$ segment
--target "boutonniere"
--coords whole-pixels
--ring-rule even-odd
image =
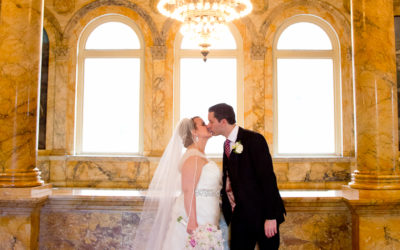
[[[239,140],[238,142],[237,142],[232,146],[233,152],[237,154],[241,154],[243,151],[243,146]]]

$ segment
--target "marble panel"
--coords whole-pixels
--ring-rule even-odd
[[[62,159],[54,159],[50,160],[50,180],[53,184],[57,186],[60,185],[60,182],[64,184],[65,186],[66,178],[66,162],[65,158],[60,158]]]
[[[363,236],[359,240],[359,245],[360,249],[380,249],[384,250],[395,249],[400,249],[400,215],[386,214],[387,215],[373,216],[363,216],[359,218],[359,234]]]
[[[352,242],[351,235],[351,215],[344,213],[336,213],[332,211],[326,213],[304,212],[288,212],[285,222],[281,225],[280,230],[282,232],[281,241],[281,249],[352,249],[351,242]]]
[[[47,198],[47,194],[37,195],[37,192],[41,193],[41,190],[29,190],[32,189],[41,189],[40,187],[38,188],[21,188],[22,190],[15,188],[8,188],[0,189],[3,192],[0,196],[0,249],[4,250],[13,249],[37,249],[38,242],[39,222],[40,207],[42,206]],[[15,191],[13,196],[13,190]]]
[[[346,205],[340,197],[340,192],[321,192],[321,195],[316,192],[298,192],[292,191],[295,193],[286,192],[282,192],[282,196],[285,202],[287,212],[286,221],[280,226],[281,234],[281,249],[352,249],[352,238],[351,234],[352,224],[351,215]]]
[[[354,163],[351,158],[325,158],[298,158],[294,159],[286,158],[276,158],[274,161],[274,169],[278,182],[280,188],[291,189],[340,189],[342,185],[347,184],[350,180],[350,175]]]
[[[132,248],[137,226],[139,224],[140,218],[138,213],[127,212],[123,212],[122,215],[122,242],[121,249],[127,250],[132,249]]]
[[[139,221],[138,211],[134,209],[137,200],[140,201],[140,197],[133,198],[128,195],[129,193],[116,190],[102,191],[102,196],[98,196],[96,190],[56,190],[49,200],[48,204],[41,210],[40,237],[39,249],[54,249],[61,245],[61,249],[132,249],[136,227]]]
[[[150,180],[149,173],[149,163],[146,161],[129,161],[122,159],[108,159],[100,158],[102,159],[86,160],[68,160],[66,163],[66,182],[67,186],[103,187],[136,188],[146,188]]]
[[[0,249],[29,249],[31,244],[30,242],[31,238],[30,236],[31,228],[31,219],[29,215],[5,215],[3,211],[1,211],[0,216],[0,240],[1,244]]]

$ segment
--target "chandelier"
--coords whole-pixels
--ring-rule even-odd
[[[183,26],[181,28],[181,32],[183,35],[196,40],[201,49],[201,53],[203,56],[203,60],[206,61],[210,46],[214,40],[218,38],[220,31],[226,23],[244,16],[250,13],[252,9],[252,5],[250,0],[160,0],[157,7],[161,14],[179,21],[183,22]]]

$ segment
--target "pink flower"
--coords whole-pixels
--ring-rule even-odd
[[[210,227],[206,229],[210,232],[214,231],[212,229],[212,228],[211,229]]]
[[[190,241],[191,246],[194,247],[196,246],[196,241],[192,238]]]

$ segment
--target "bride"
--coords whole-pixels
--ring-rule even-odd
[[[183,119],[178,125],[162,157],[146,194],[143,209],[134,242],[135,249],[164,250],[184,249],[188,237],[198,226],[208,224],[218,225],[220,213],[219,200],[221,185],[221,172],[215,162],[207,160],[204,152],[208,139],[212,136],[201,117],[195,117],[191,119]],[[186,223],[177,222],[180,216]],[[182,153],[185,146],[186,151]]]

